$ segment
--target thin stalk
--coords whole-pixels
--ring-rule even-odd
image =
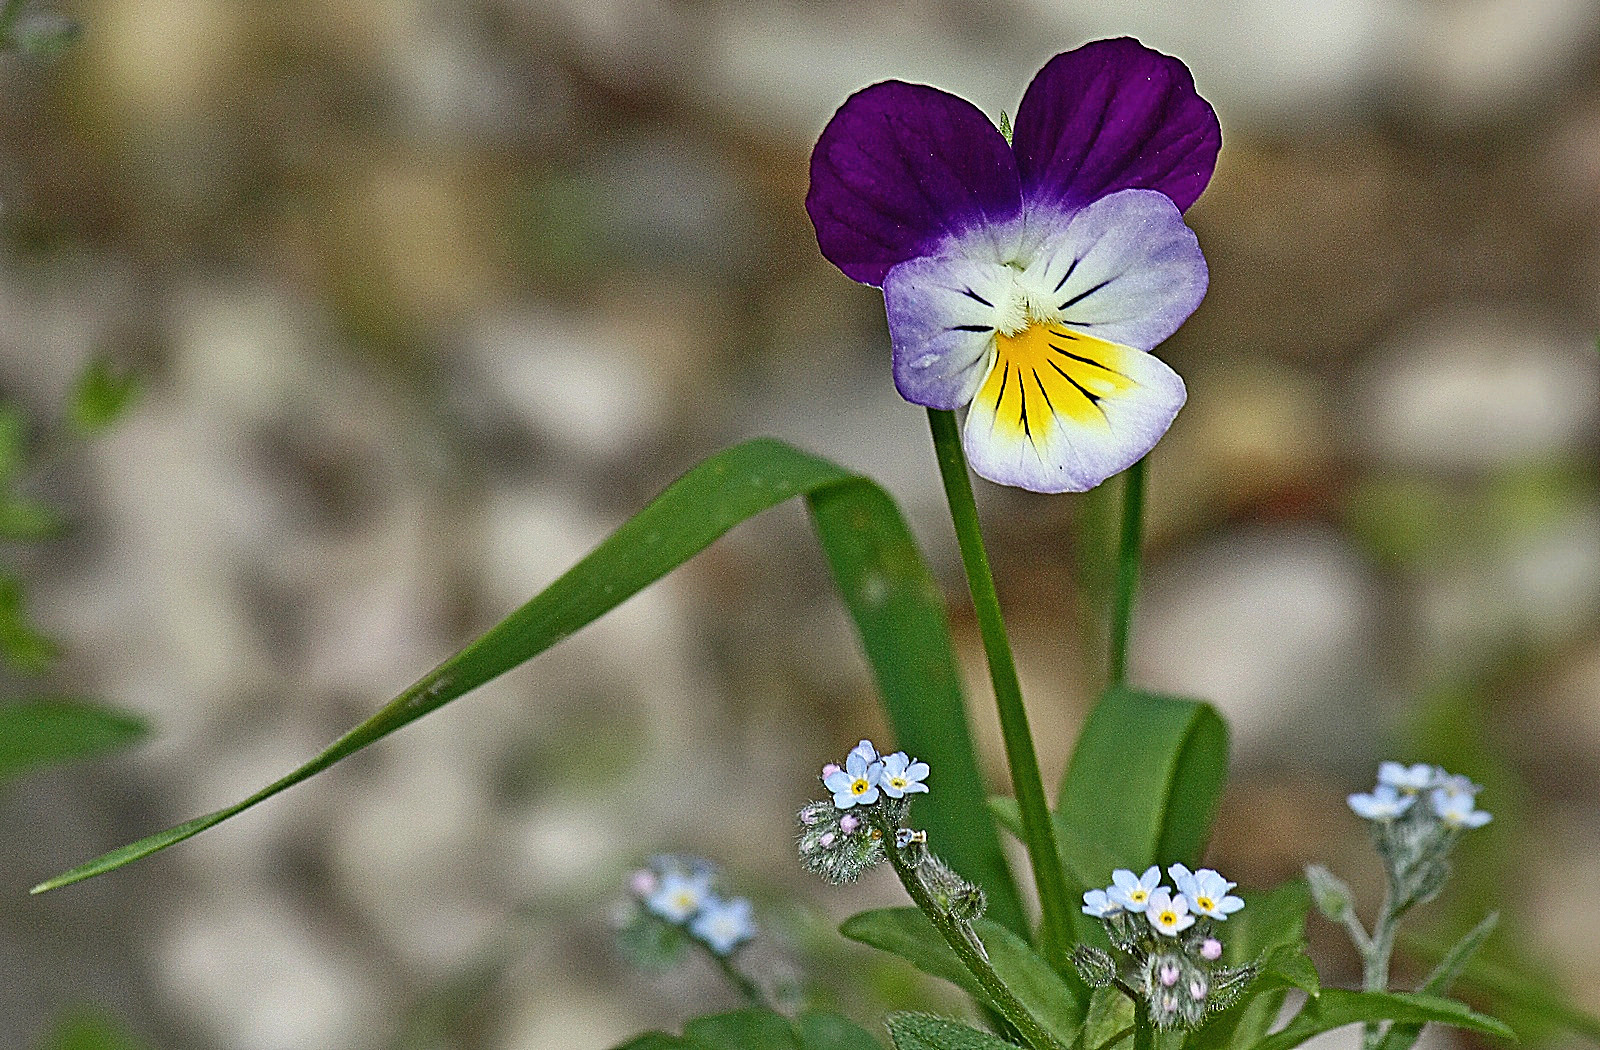
[[[1035,1050],[1066,1050],[1063,1046],[1032,1014],[1003,981],[993,967],[971,924],[955,917],[933,897],[917,870],[916,864],[907,858],[905,850],[896,844],[894,822],[884,817],[885,807],[874,807],[880,810],[877,826],[884,837],[885,851],[893,869],[912,900],[927,917],[983,990],[990,1003]]]
[[[1368,943],[1362,947],[1364,970],[1363,989],[1369,991],[1388,991],[1390,966],[1398,924],[1405,908],[1395,906],[1405,902],[1398,900],[1392,878]],[[1385,1028],[1377,1022],[1368,1022],[1363,1029],[1363,1050],[1374,1050],[1381,1043]]]
[[[931,409],[927,410],[938,463],[988,663],[1008,764],[1023,826],[1023,836],[1035,880],[1042,911],[1041,945],[1044,955],[1058,971],[1065,973],[1069,966],[1068,946],[1071,941],[1071,914],[1068,891],[1015,664],[982,537],[967,464],[953,412]]]
[[[1136,1011],[1134,1021],[1134,1050],[1154,1050],[1155,1040],[1155,1029],[1146,1012],[1138,1010],[1136,1005]]]
[[[1108,670],[1109,683],[1113,688],[1127,683],[1128,646],[1133,607],[1140,573],[1146,473],[1146,462],[1141,458],[1123,473],[1123,506],[1117,581],[1109,647]]]
[[[770,1008],[772,1004],[768,1000],[758,985],[734,966],[731,956],[719,954],[708,944],[694,937],[690,937],[702,949],[728,980],[752,1006]]]

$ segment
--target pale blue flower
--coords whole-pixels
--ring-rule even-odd
[[[1371,793],[1357,793],[1349,795],[1347,800],[1350,807],[1357,815],[1369,820],[1386,821],[1394,819],[1407,811],[1415,801],[1416,796],[1411,794],[1403,795],[1393,786],[1388,784],[1381,784]]]
[[[1181,881],[1192,876],[1191,870],[1181,863],[1176,863],[1169,866],[1167,870],[1169,877],[1177,884],[1181,887]]]
[[[1182,897],[1187,899],[1197,913],[1222,921],[1244,907],[1244,900],[1228,894],[1237,884],[1224,879],[1218,872],[1211,869],[1202,869],[1190,875],[1185,868],[1182,877],[1174,873],[1174,878]],[[1173,868],[1182,868],[1180,864]]]
[[[1442,772],[1432,765],[1425,763],[1419,763],[1409,766],[1394,761],[1387,761],[1380,764],[1378,775],[1379,786],[1389,786],[1400,792],[1409,794],[1423,791],[1435,786],[1436,779]]]
[[[689,927],[691,935],[703,942],[717,955],[726,956],[755,936],[756,929],[752,919],[752,904],[747,898],[740,897],[725,901],[710,896],[703,904],[699,913]]]
[[[1491,813],[1475,808],[1475,798],[1471,792],[1452,792],[1444,788],[1436,788],[1431,795],[1431,801],[1435,813],[1443,823],[1453,829],[1470,829],[1482,827],[1492,819]]]
[[[707,900],[711,898],[711,882],[714,874],[708,870],[688,872],[671,868],[662,874],[654,891],[645,901],[645,905],[652,913],[675,924],[682,924],[701,910]]]
[[[1466,776],[1446,774],[1442,769],[1437,771],[1439,776],[1432,786],[1437,789],[1441,789],[1453,795],[1465,795],[1469,797],[1475,797],[1482,789],[1481,785],[1477,785]]]
[[[1189,913],[1189,903],[1183,894],[1172,896],[1165,887],[1160,887],[1150,894],[1145,911],[1148,920],[1157,933],[1171,938],[1195,924],[1196,918]]]
[[[1107,896],[1122,908],[1132,913],[1144,913],[1154,892],[1160,887],[1161,873],[1159,867],[1152,865],[1137,879],[1130,869],[1118,869],[1113,872],[1113,885],[1106,890]]]
[[[924,781],[929,773],[928,763],[912,760],[903,752],[897,752],[884,758],[880,784],[885,794],[898,799],[909,793],[928,792],[928,788]]]
[[[1106,890],[1090,890],[1083,895],[1084,904],[1082,908],[1083,913],[1098,918],[1106,918],[1121,911],[1121,906],[1111,899]]]
[[[828,790],[832,792],[835,806],[840,809],[847,809],[859,804],[872,804],[878,800],[883,767],[883,762],[873,760],[868,761],[861,746],[849,753],[844,770],[837,770],[825,778],[824,783]],[[870,751],[870,742],[862,741],[863,745]]]
[[[863,738],[850,753],[854,755],[860,755],[866,763],[870,764],[880,760],[880,756],[871,740]]]

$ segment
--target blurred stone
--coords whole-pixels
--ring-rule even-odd
[[[1337,533],[1306,526],[1233,532],[1184,555],[1147,565],[1148,593],[1139,605],[1132,649],[1133,679],[1146,687],[1212,701],[1227,716],[1240,749],[1277,751],[1314,740],[1321,751],[1371,729],[1360,713],[1376,711],[1377,655],[1373,633],[1380,601],[1370,569]]]
[[[210,1045],[235,1050],[305,1050],[311,1046],[372,1050],[383,1046],[393,1013],[381,999],[381,988],[356,955],[284,900],[259,894],[253,897],[223,892],[189,904],[157,941],[158,979],[166,995],[208,1035]]]
[[[1600,424],[1600,361],[1590,336],[1566,333],[1549,319],[1469,309],[1423,319],[1375,353],[1372,366],[1359,375],[1351,387],[1353,432],[1372,454],[1387,463],[1438,470],[1471,471],[1582,450]]]

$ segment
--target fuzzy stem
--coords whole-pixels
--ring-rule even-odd
[[[1134,1050],[1154,1050],[1155,1040],[1155,1030],[1147,1012],[1139,1009],[1137,1002],[1134,1020]]]
[[[691,935],[690,939],[699,945],[732,985],[737,989],[752,1006],[771,1008],[772,1005],[758,985],[734,966],[731,955],[719,954],[708,944]]]
[[[1371,935],[1364,945],[1358,942],[1364,965],[1363,989],[1369,991],[1388,991],[1390,965],[1398,923],[1408,904],[1398,892],[1392,876]],[[1363,1050],[1374,1050],[1381,1043],[1385,1027],[1376,1022],[1369,1022],[1363,1028]]]
[[[896,822],[889,815],[886,807],[878,806],[874,815],[874,824],[884,837],[885,851],[893,869],[912,900],[926,916],[977,982],[992,1005],[1035,1050],[1065,1050],[1064,1046],[1048,1031],[1016,997],[994,969],[981,942],[969,922],[955,917],[935,899],[919,873],[917,866],[895,842]]]
[[[1023,827],[1023,837],[1036,883],[1042,911],[1041,945],[1044,956],[1063,974],[1070,967],[1071,917],[1068,891],[1020,686],[981,532],[967,464],[954,412],[931,409],[927,411],[938,463],[988,663],[1008,763]]]
[[[1142,458],[1126,470],[1123,476],[1123,513],[1121,527],[1118,572],[1108,657],[1109,684],[1114,687],[1126,684],[1129,637],[1135,596],[1140,572],[1146,471],[1146,461]]]

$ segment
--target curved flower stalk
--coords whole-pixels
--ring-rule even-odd
[[[716,888],[720,873],[715,865],[699,857],[660,854],[630,876],[629,889],[633,902],[621,926],[621,943],[625,951],[640,965],[662,967],[677,964],[689,944],[699,946],[752,1004],[765,1006],[766,1000],[759,987],[733,964],[734,955],[757,935],[751,900],[743,897],[722,897]]]
[[[1022,97],[1010,141],[974,105],[938,89],[891,80],[851,95],[825,128],[813,152],[807,205],[822,253],[850,278],[883,289],[896,387],[911,402],[942,411],[969,407],[962,441],[974,470],[992,481],[1042,492],[1086,491],[1142,458],[1165,432],[1187,397],[1182,379],[1149,351],[1173,333],[1200,304],[1209,276],[1195,236],[1181,218],[1209,181],[1220,145],[1218,120],[1181,62],[1126,38],[1098,41],[1055,57],[1041,69]]]
[[[843,763],[824,766],[821,779],[833,800],[811,802],[800,810],[798,849],[804,866],[834,883],[850,882],[886,859],[912,899],[981,986],[989,1000],[1035,1050],[1062,1050],[1061,1045],[1006,985],[991,964],[987,952],[972,925],[987,907],[983,890],[963,878],[927,849],[928,832],[906,827],[913,795],[928,792],[929,765],[900,752],[880,757],[870,740],[862,740]]]
[[[1202,1024],[1208,1015],[1236,1003],[1256,973],[1255,966],[1225,967],[1217,965],[1224,951],[1217,925],[1244,907],[1244,900],[1229,894],[1235,885],[1210,868],[1194,872],[1179,863],[1167,868],[1178,892],[1163,886],[1160,867],[1152,866],[1140,876],[1122,868],[1113,873],[1111,886],[1085,893],[1082,912],[1101,920],[1117,955],[1080,943],[1072,958],[1082,978],[1094,988],[1114,986],[1135,1002],[1155,1029],[1192,1029]]]
[[[1482,788],[1471,780],[1426,763],[1410,765],[1389,761],[1380,764],[1377,783],[1370,792],[1351,793],[1346,800],[1352,811],[1365,821],[1387,876],[1386,893],[1370,935],[1356,915],[1350,887],[1325,868],[1314,864],[1306,872],[1315,903],[1326,918],[1344,925],[1364,962],[1363,987],[1370,992],[1388,990],[1390,964],[1399,923],[1412,908],[1435,899],[1452,874],[1448,857],[1465,832],[1489,824],[1492,814],[1477,808],[1476,799]],[[1363,1042],[1367,1050],[1380,1046],[1385,1032],[1380,1025],[1368,1023]],[[1493,926],[1493,915],[1485,922],[1484,935]]]

